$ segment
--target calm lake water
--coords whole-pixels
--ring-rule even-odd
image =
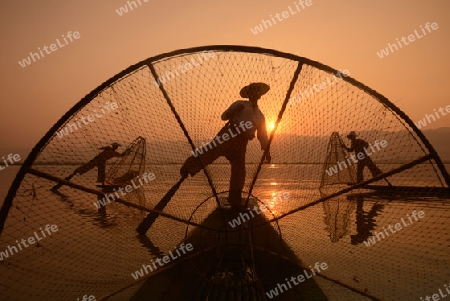
[[[278,221],[283,239],[290,245],[305,266],[319,262],[326,262],[329,268],[324,275],[384,300],[418,300],[422,297],[435,292],[450,280],[450,200],[429,198],[415,199],[398,198],[389,200],[377,196],[354,195],[335,198],[285,217]],[[107,216],[100,217],[94,205],[97,197],[65,188],[60,188],[61,194],[50,193],[49,189],[53,183],[30,176],[25,181],[26,190],[20,190],[20,202],[14,206],[0,241],[0,252],[15,243],[16,239],[27,238],[41,226],[48,223],[57,224],[59,229],[54,235],[55,239],[47,238],[42,243],[43,247],[23,250],[0,263],[0,281],[10,292],[15,291],[29,300],[50,300],[54,294],[63,292],[67,300],[75,300],[85,294],[99,297],[135,281],[130,275],[134,271],[177,246],[192,228],[165,218],[159,218],[148,235],[149,241],[138,240],[134,230],[145,214],[115,202],[107,206]],[[284,166],[273,165],[262,174],[254,192],[272,211],[275,216],[289,211],[318,198],[317,180],[321,170],[315,166],[298,166],[298,173],[307,176],[301,181],[289,179]],[[206,199],[211,192],[204,188],[204,179],[200,176],[184,183],[174,199],[164,211],[188,220],[198,204],[189,201],[198,198]],[[154,166],[147,169],[157,175],[156,181],[145,186],[145,200],[139,204],[151,207],[157,203],[179,176],[172,170],[168,171],[164,166]],[[368,300],[326,280],[318,278],[318,283],[330,300]],[[375,233],[406,220],[408,226],[368,247],[363,242]],[[12,166],[0,172],[0,199],[2,203],[19,166]],[[212,198],[199,208],[191,219],[199,223],[216,205]],[[227,189],[226,171],[217,171],[224,174],[217,186],[219,191]],[[413,211],[423,211],[425,215],[420,219],[407,222]],[[86,174],[86,179],[78,179],[88,186],[96,176],[94,172]],[[36,167],[51,174],[54,167],[48,166]],[[289,193],[290,198],[275,198],[280,193]],[[38,193],[37,198],[33,198],[33,191]]]

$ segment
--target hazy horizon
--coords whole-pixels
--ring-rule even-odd
[[[422,129],[424,134],[436,151],[444,163],[450,163],[450,142],[444,138],[450,135],[450,127],[440,127],[442,128],[428,129]],[[10,153],[17,153],[21,155],[20,165],[26,159],[33,147],[25,148],[12,148],[0,147],[0,152],[5,156]],[[319,137],[319,139],[327,140],[330,137],[326,136],[304,136],[292,134],[281,134],[277,135],[277,139],[283,139],[287,136],[296,136],[301,138],[314,137]],[[186,143],[186,155],[189,155],[191,150],[187,144],[186,140],[170,141],[162,141],[155,141],[158,143]],[[201,147],[201,142],[207,142],[210,140],[193,140],[194,144],[198,147]],[[122,151],[126,148],[125,143],[124,145],[117,150]],[[360,137],[364,139],[365,132],[361,132]],[[341,137],[344,138],[346,133],[340,133]],[[344,142],[349,142],[346,138]],[[368,142],[374,142],[369,140],[368,140]]]

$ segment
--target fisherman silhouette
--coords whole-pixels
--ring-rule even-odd
[[[345,144],[341,144],[343,148],[350,152],[354,151],[357,159],[357,166],[356,170],[357,176],[357,183],[363,182],[363,169],[367,166],[372,174],[373,178],[383,173],[373,162],[370,157],[371,153],[369,155],[367,148],[369,147],[369,143],[362,139],[356,139],[356,133],[352,130],[347,136],[348,139],[351,140],[351,146],[349,149]]]
[[[202,167],[206,167],[219,157],[223,156],[231,163],[231,174],[229,188],[229,195],[228,202],[234,207],[241,207],[241,196],[245,181],[246,172],[245,161],[246,148],[249,140],[252,140],[255,136],[255,131],[257,131],[257,137],[263,151],[268,146],[268,138],[264,115],[260,110],[258,106],[258,100],[271,89],[266,83],[252,83],[241,89],[240,96],[249,100],[237,100],[220,116],[223,121],[229,120],[211,142],[205,146],[210,146],[210,149],[206,149],[200,153],[198,152],[188,158],[180,169],[180,174],[185,177],[189,174],[193,176],[200,171]],[[272,159],[268,151],[264,161],[269,164]],[[220,144],[220,137],[224,138],[228,136],[229,139],[224,139]]]
[[[101,182],[103,186],[105,184],[106,172],[106,161],[114,157],[126,156],[126,151],[122,154],[121,154],[115,150],[121,145],[115,142],[110,145],[105,147],[99,148],[103,151],[93,158],[93,159],[74,170],[73,173],[66,177],[65,180],[68,181],[77,174],[81,175],[94,168],[97,167],[98,171],[97,178],[97,182]],[[52,188],[52,190],[56,190],[64,184],[59,183]]]

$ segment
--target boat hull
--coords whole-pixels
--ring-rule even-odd
[[[233,228],[226,222],[234,219],[245,212],[234,211],[228,208],[220,207],[211,213],[202,224],[209,229],[195,228],[185,242],[194,245],[194,252],[189,259],[180,262],[154,276],[150,276],[143,284],[131,300],[164,300],[228,300],[269,300],[268,293],[277,288],[278,300],[328,300],[313,277],[297,285],[291,284],[289,288],[284,279],[304,275],[305,271],[300,260],[282,239],[274,223],[268,223],[264,216],[255,214],[251,219],[237,227]],[[212,228],[218,231],[208,230]]]

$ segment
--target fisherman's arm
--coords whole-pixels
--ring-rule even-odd
[[[346,144],[342,142],[341,146],[349,152],[353,152],[354,151],[353,144],[354,143],[351,143],[351,147],[350,148],[345,145]]]
[[[111,158],[117,157],[121,157],[124,156],[124,155],[112,149],[109,149],[103,152],[103,157],[107,160]]]
[[[344,148],[349,152],[353,152],[354,150],[351,146],[350,148],[348,147],[344,144],[341,146]]]
[[[128,155],[131,151],[131,150],[127,148],[122,154],[118,153],[120,157],[121,155],[123,157]]]

